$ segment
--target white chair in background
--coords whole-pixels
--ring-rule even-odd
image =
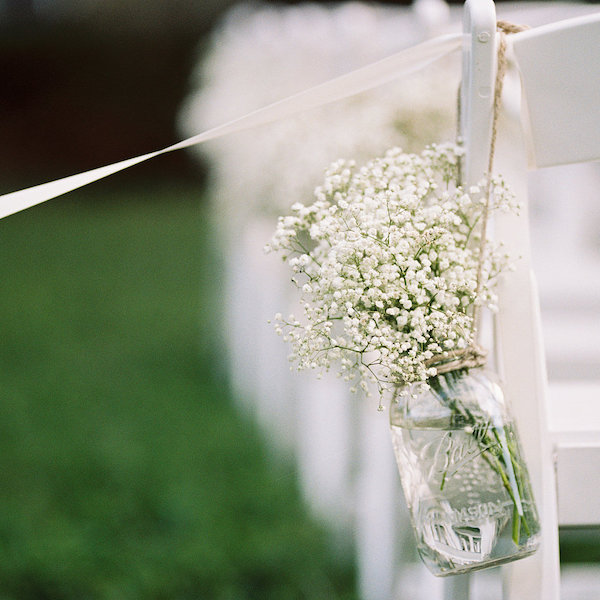
[[[523,207],[521,216],[496,218],[494,225],[496,238],[503,240],[511,254],[519,257],[516,271],[503,279],[500,291],[500,310],[496,320],[498,345],[496,354],[506,393],[513,406],[531,476],[543,528],[542,544],[537,554],[502,568],[505,600],[558,600],[561,594],[558,531],[559,525],[600,525],[600,489],[597,485],[600,468],[600,372],[592,373],[585,384],[564,384],[548,391],[537,289],[531,267],[529,223],[527,217],[527,165],[537,168],[600,159],[600,14],[561,22],[516,34],[508,41],[520,70],[509,69],[505,80],[494,171],[503,174],[515,192]],[[465,7],[465,32],[471,36],[470,43],[466,43],[462,95],[462,119],[466,148],[466,182],[477,182],[486,173],[492,124],[492,108],[497,48],[495,7],[492,0],[467,0]],[[466,600],[469,596],[468,576],[448,581],[447,598]],[[525,127],[532,142],[531,149],[526,146]]]
[[[211,147],[217,160],[216,178],[223,202],[218,207],[225,216],[228,197],[239,201],[232,218],[221,218],[230,225],[226,241],[228,297],[226,331],[233,386],[242,407],[255,417],[269,440],[273,455],[291,450],[297,462],[301,493],[315,516],[326,523],[348,549],[356,550],[361,598],[365,600],[389,600],[395,577],[415,555],[401,546],[410,532],[407,512],[397,505],[401,492],[388,434],[387,419],[376,411],[377,402],[365,406],[348,391],[346,383],[331,376],[315,382],[314,373],[290,375],[286,355],[288,350],[266,321],[278,312],[296,314],[296,292],[289,283],[289,272],[278,257],[261,254],[275,227],[276,213],[285,212],[294,201],[310,202],[312,189],[321,182],[322,171],[330,161],[343,157],[365,160],[395,144],[404,146],[413,131],[409,125],[406,135],[398,136],[393,123],[404,105],[417,132],[422,145],[437,138],[442,119],[421,116],[446,112],[448,129],[452,131],[454,101],[449,99],[445,107],[445,93],[431,94],[431,81],[426,85],[414,80],[409,88],[398,81],[398,89],[372,92],[370,101],[355,99],[345,104],[352,115],[345,120],[343,107],[330,112],[326,123],[318,113],[296,123],[281,123],[262,132],[248,132],[251,144],[229,142],[225,156],[217,144]],[[237,106],[237,113],[274,100],[273,96],[289,94],[390,54],[440,32],[446,25],[450,13],[444,0],[415,0],[413,7],[377,7],[352,1],[330,9],[314,5],[285,8],[238,9],[230,18],[215,47],[235,59],[233,74],[210,63],[204,79],[208,82],[200,112],[190,111],[190,131],[204,128],[203,112],[212,113],[208,122],[224,120],[222,113],[231,97],[234,103],[250,102],[250,106]],[[365,116],[365,123],[357,121],[357,113]],[[228,73],[226,79],[217,77],[223,70]],[[416,568],[420,573],[426,568],[419,563]],[[437,129],[428,140],[428,129]],[[360,110],[361,102],[372,110]],[[299,171],[298,182],[290,176]],[[291,184],[282,190],[281,181]]]

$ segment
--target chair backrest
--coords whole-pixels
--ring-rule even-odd
[[[600,159],[600,139],[597,135],[600,125],[600,62],[596,59],[600,42],[600,14],[573,19],[509,36],[509,58],[516,59],[520,72],[512,66],[505,78],[494,171],[503,175],[516,193],[522,207],[520,217],[502,216],[494,222],[495,236],[504,242],[511,255],[519,257],[516,270],[501,282],[495,332],[499,343],[496,356],[507,396],[512,403],[530,471],[542,523],[543,537],[541,548],[535,555],[504,568],[504,597],[508,600],[558,600],[560,593],[558,540],[559,514],[568,521],[577,513],[577,497],[570,493],[575,481],[568,474],[586,475],[581,469],[573,470],[586,453],[587,464],[600,465],[600,436],[594,427],[581,438],[575,422],[556,427],[551,438],[548,426],[548,391],[536,283],[531,269],[529,225],[527,214],[527,165],[544,166]],[[485,174],[489,152],[493,88],[497,43],[495,9],[492,0],[468,0],[465,4],[465,33],[472,36],[465,45],[461,118],[466,147],[466,183],[474,183]],[[556,479],[553,462],[555,454],[570,465],[565,469],[558,465],[559,484],[564,485],[570,501],[557,510]],[[586,402],[580,418],[592,417],[600,423],[599,410]],[[586,524],[598,518],[593,508],[584,518]],[[559,411],[562,403],[555,398],[553,407]],[[573,445],[570,449],[565,446],[565,438]],[[590,503],[589,495],[581,498]]]
[[[539,168],[555,165],[597,160],[600,156],[600,64],[598,48],[600,43],[600,13],[558,22],[523,32],[516,36],[512,44],[522,76],[528,107],[528,115],[533,165]]]

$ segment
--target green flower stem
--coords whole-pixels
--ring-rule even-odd
[[[518,511],[516,504],[513,507],[512,535],[512,540],[517,546],[519,542],[520,532],[521,516]],[[525,519],[522,520],[525,522]]]
[[[510,457],[518,494],[521,499],[524,495],[523,469],[521,464],[515,458],[517,453],[514,443],[511,443],[509,433],[506,428],[504,428],[506,441],[508,449],[508,453]],[[522,525],[527,535],[530,535],[530,530],[527,521],[524,517],[524,514],[520,514]],[[499,443],[501,443],[498,436],[497,431],[494,430],[494,434]]]
[[[483,445],[489,447],[483,450],[482,455],[491,468],[499,474],[506,489],[513,503],[513,515],[512,538],[515,544],[519,545],[520,527],[522,525],[526,533],[530,535],[530,530],[524,515],[519,512],[517,498],[521,499],[523,497],[521,476],[516,474],[516,469],[512,468],[515,476],[516,491],[510,481],[507,472],[507,467],[502,460],[493,454],[490,450],[489,446],[495,447],[496,443],[488,434]],[[517,465],[514,452],[509,449],[509,453],[512,465]],[[499,445],[501,443],[498,439],[497,432],[493,431]],[[519,464],[518,466],[519,471],[522,471]]]

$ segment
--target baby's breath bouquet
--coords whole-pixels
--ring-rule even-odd
[[[352,387],[369,393],[370,382],[377,384],[381,398],[386,390],[394,392],[390,415],[394,447],[422,558],[437,576],[495,565],[528,555],[537,548],[539,527],[525,466],[522,460],[514,426],[497,380],[482,370],[486,354],[477,344],[477,316],[483,307],[497,311],[494,282],[510,263],[500,243],[492,243],[485,235],[488,216],[495,211],[516,209],[515,197],[500,176],[466,189],[460,184],[461,147],[453,144],[430,145],[420,154],[407,154],[396,148],[358,168],[354,162],[339,161],[330,166],[312,204],[293,204],[291,215],[279,218],[277,230],[267,250],[281,251],[293,271],[293,281],[300,289],[304,315],[276,316],[276,329],[293,347],[292,357],[299,369],[336,370]]]
[[[474,342],[473,306],[484,305],[495,311],[496,297],[491,288],[496,277],[507,265],[507,256],[498,245],[480,244],[480,228],[486,202],[483,185],[466,190],[457,184],[461,147],[451,144],[429,146],[422,154],[407,154],[396,148],[358,168],[353,162],[337,161],[327,170],[324,184],[316,190],[316,200],[308,206],[298,203],[292,205],[292,215],[279,218],[276,234],[267,249],[282,251],[294,274],[294,281],[301,289],[304,318],[277,316],[277,331],[291,342],[298,368],[328,370],[335,366],[343,377],[367,391],[369,379],[381,388],[423,381],[435,374],[434,357],[469,348]],[[492,180],[492,209],[512,210],[515,198],[501,178]]]

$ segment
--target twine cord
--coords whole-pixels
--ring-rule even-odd
[[[469,347],[465,348],[446,352],[442,355],[435,356],[425,362],[427,367],[435,367],[437,375],[464,368],[473,368],[482,366],[486,363],[487,355],[487,351],[473,342]]]

